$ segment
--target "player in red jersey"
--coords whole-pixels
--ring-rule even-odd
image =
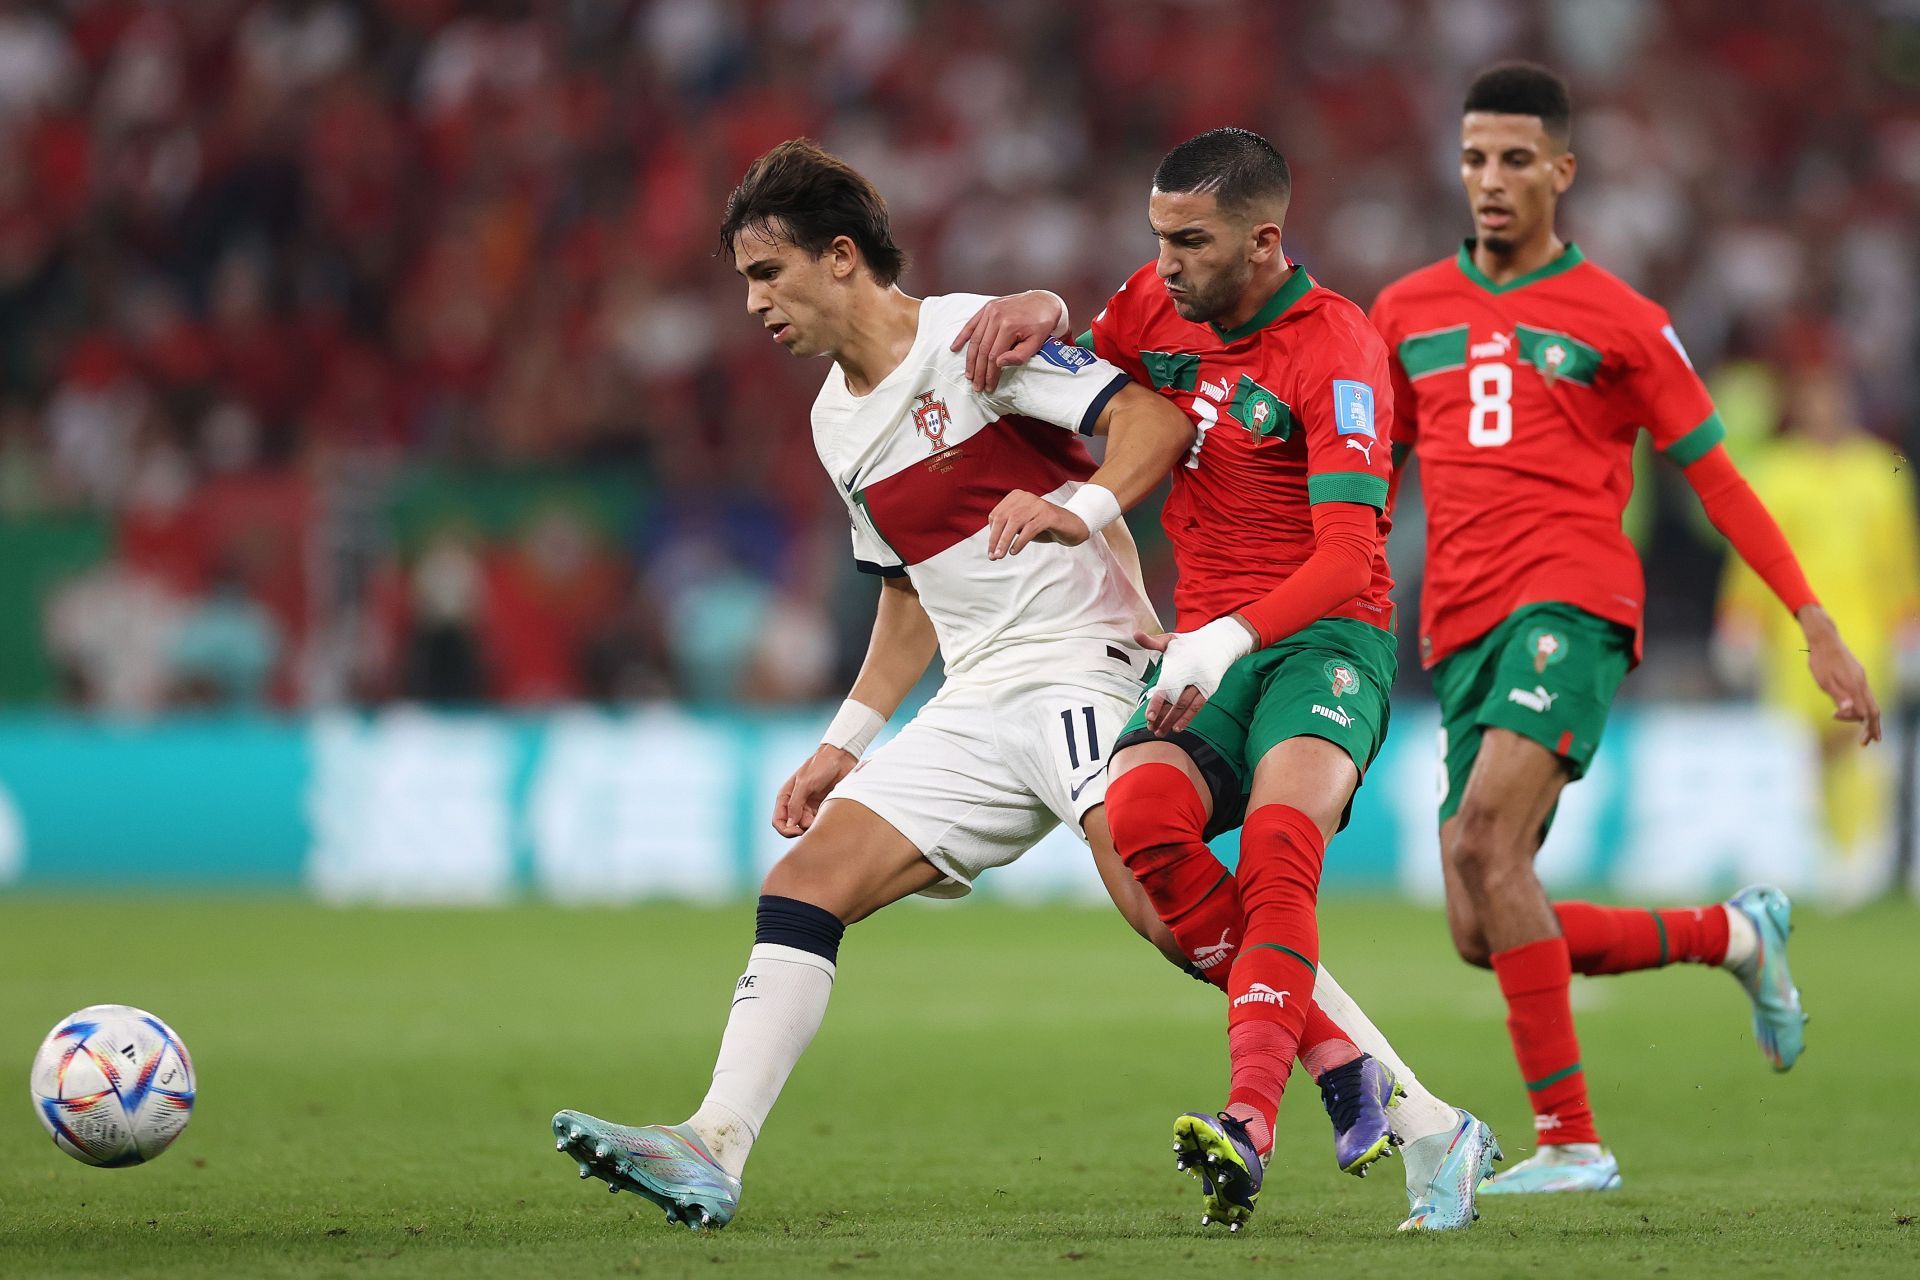
[[[1291,187],[1285,160],[1258,134],[1223,128],[1194,138],[1171,151],[1157,170],[1148,216],[1161,252],[1121,287],[1081,342],[1180,405],[1197,425],[1196,445],[1175,473],[1163,516],[1179,564],[1179,634],[1157,640],[1165,653],[1156,684],[1117,744],[1107,806],[1117,849],[1182,947],[1196,957],[1211,951],[1229,998],[1230,1095],[1221,1113],[1189,1113],[1175,1121],[1176,1151],[1206,1179],[1206,1214],[1237,1229],[1255,1206],[1277,1109],[1297,1047],[1313,1043],[1318,937],[1315,909],[1322,857],[1385,734],[1395,663],[1386,537],[1389,461],[1381,427],[1390,411],[1385,350],[1360,310],[1284,257],[1280,234]],[[1410,1101],[1409,1228],[1445,1229],[1470,1223],[1474,1188],[1498,1150],[1484,1124],[1419,1090]],[[976,381],[1036,346],[1056,312],[990,305],[972,324]],[[1394,1074],[1351,1048],[1349,1100],[1379,1111],[1392,1095]],[[1066,511],[1031,495],[1013,495],[1035,528],[1070,529]],[[1212,856],[1205,839],[1241,825],[1241,862],[1230,876]]]
[[[1619,1186],[1618,1165],[1595,1131],[1568,1001],[1570,973],[1619,973],[1683,961],[1729,967],[1752,999],[1756,1040],[1775,1069],[1788,1070],[1801,1051],[1804,1016],[1785,958],[1791,906],[1777,888],[1751,887],[1724,904],[1661,912],[1549,901],[1532,866],[1563,787],[1582,775],[1595,752],[1612,695],[1641,652],[1643,570],[1620,525],[1632,484],[1631,451],[1642,425],[1699,494],[1710,519],[1802,624],[1814,678],[1834,702],[1838,719],[1861,723],[1863,744],[1880,737],[1879,713],[1863,671],[1816,600],[1782,534],[1721,448],[1724,429],[1665,312],[1556,237],[1554,209],[1575,178],[1566,87],[1545,68],[1509,63],[1479,77],[1465,100],[1460,163],[1477,235],[1455,256],[1415,272],[1383,290],[1371,315],[1393,354],[1395,455],[1421,461],[1429,542],[1419,641],[1441,704],[1444,787],[1440,816],[1450,932],[1462,958],[1495,971],[1508,1007],[1508,1029],[1536,1116],[1540,1152],[1487,1184],[1490,1193],[1602,1190]]]

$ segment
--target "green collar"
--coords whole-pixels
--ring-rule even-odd
[[[1498,294],[1514,290],[1564,272],[1584,262],[1584,255],[1576,244],[1569,242],[1561,254],[1540,268],[1502,284],[1496,284],[1479,269],[1474,261],[1472,251],[1475,241],[1470,238],[1463,242],[1458,257],[1459,268],[1472,282],[1491,293]]]
[[[1209,326],[1224,343],[1236,343],[1272,323],[1312,288],[1314,283],[1304,269],[1295,264],[1285,282],[1249,320],[1230,331],[1210,322]]]

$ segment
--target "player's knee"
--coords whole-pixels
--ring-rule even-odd
[[[1454,871],[1465,884],[1476,890],[1498,880],[1510,872],[1510,865],[1522,852],[1513,837],[1513,825],[1498,808],[1469,799],[1463,803],[1450,825],[1444,853]]]
[[[1450,919],[1449,923],[1452,942],[1459,957],[1470,965],[1482,968],[1491,968],[1491,950],[1475,922]]]
[[[833,850],[823,850],[812,844],[802,844],[794,848],[779,859],[762,880],[761,894],[794,899],[814,903],[823,903],[831,894],[835,881],[829,873],[841,860],[835,857]]]
[[[1185,774],[1173,765],[1153,763],[1128,770],[1110,783],[1106,795],[1106,814],[1116,853],[1137,878],[1148,875],[1165,861],[1183,856],[1190,846],[1202,842],[1206,817],[1204,803]]]

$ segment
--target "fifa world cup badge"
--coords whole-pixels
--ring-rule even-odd
[[[935,399],[935,392],[928,391],[919,393],[912,414],[916,429],[927,438],[933,451],[938,452],[947,448],[943,435],[952,422],[948,409],[943,400]]]

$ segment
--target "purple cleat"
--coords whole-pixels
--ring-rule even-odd
[[[1363,1054],[1350,1063],[1324,1072],[1319,1081],[1324,1105],[1335,1130],[1336,1160],[1341,1171],[1365,1178],[1371,1163],[1391,1154],[1399,1140],[1392,1133],[1387,1113],[1405,1094],[1390,1068],[1370,1055]]]

